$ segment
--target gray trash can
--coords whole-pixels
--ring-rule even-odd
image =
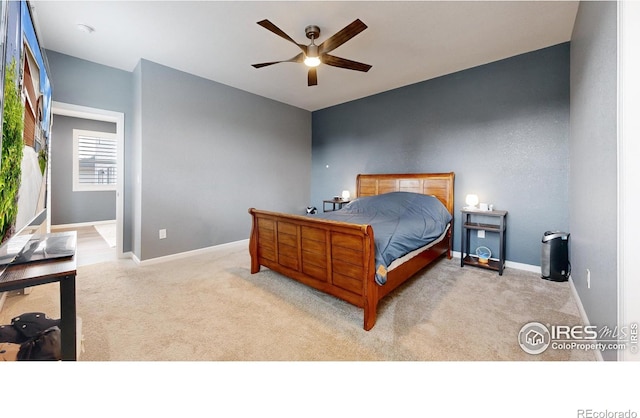
[[[553,281],[567,281],[570,274],[569,247],[569,233],[557,231],[546,231],[542,238],[541,263],[541,278]]]

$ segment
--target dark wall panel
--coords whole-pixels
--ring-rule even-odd
[[[355,190],[355,178],[358,173],[423,172],[455,171],[456,175],[456,221],[455,249],[459,251],[459,210],[464,204],[465,194],[478,193],[481,202],[493,204],[496,209],[508,210],[507,260],[532,265],[540,265],[540,240],[545,230],[564,230],[568,229],[569,44],[565,43],[321,110],[313,113],[312,204],[320,208],[323,199],[339,194],[344,189]],[[498,250],[493,239],[488,236],[471,245],[488,245],[492,250]]]

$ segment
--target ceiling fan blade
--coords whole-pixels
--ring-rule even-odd
[[[315,67],[313,67],[309,69],[308,74],[308,86],[313,86],[317,85],[317,68]]]
[[[283,31],[274,24],[265,18],[264,20],[257,22],[257,24],[272,32],[290,42],[298,46],[305,54],[308,46],[301,44],[296,42],[289,36]]]
[[[322,61],[323,63],[331,66],[353,70],[367,72],[372,66],[370,65],[354,61],[342,58],[327,54],[322,55]]]
[[[276,64],[283,62],[287,62],[285,61],[277,61],[273,62],[269,62],[256,64],[252,64],[253,67],[256,68],[261,68],[275,64]]]
[[[304,61],[304,55],[305,54],[301,53],[288,60],[284,60],[278,61],[253,64],[251,65],[255,68],[260,68],[275,64],[286,62],[293,62],[300,63]]]
[[[357,18],[356,20],[323,42],[319,47],[320,54],[332,51],[352,38],[367,28],[367,25]]]

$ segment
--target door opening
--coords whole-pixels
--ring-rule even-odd
[[[116,232],[115,236],[116,244],[116,255],[119,259],[124,257],[123,242],[124,230],[123,232],[124,224],[123,215],[124,211],[123,196],[124,174],[124,114],[122,113],[58,102],[52,102],[52,111],[53,115],[67,116],[95,121],[110,122],[115,124],[116,156],[116,179],[115,196]],[[49,189],[47,195],[47,223],[48,221],[47,229],[50,230],[51,226],[51,189]],[[49,152],[56,153],[56,140],[54,136]],[[51,179],[51,168],[49,165],[49,179]]]

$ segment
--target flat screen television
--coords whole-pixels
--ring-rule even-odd
[[[16,246],[25,245],[25,235],[46,232],[46,215],[48,158],[52,118],[51,113],[52,92],[46,56],[39,38],[30,5],[28,1],[18,1],[0,0],[0,42],[1,60],[0,77],[3,82],[0,87],[0,96],[3,127],[0,138],[1,149],[0,160],[0,256],[16,251]],[[0,274],[5,269],[0,264]]]

